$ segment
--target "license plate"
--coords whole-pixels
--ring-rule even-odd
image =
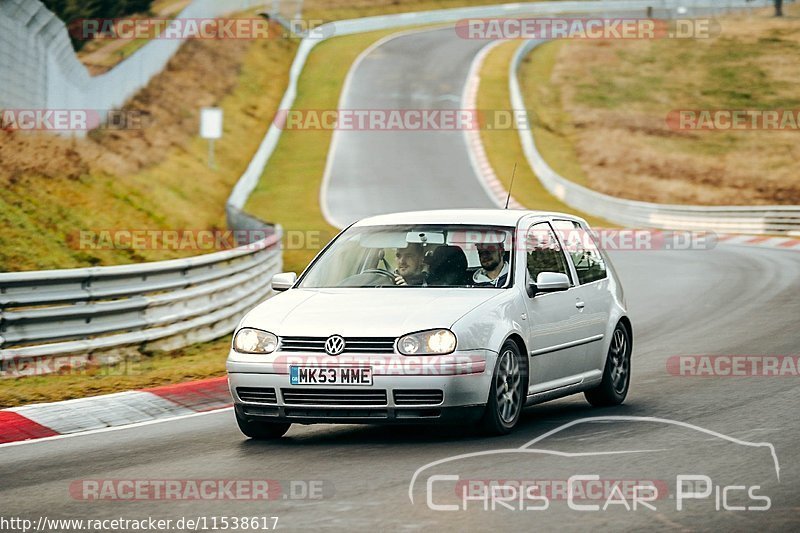
[[[290,366],[290,385],[358,385],[365,386],[372,385],[372,371],[371,367],[321,367],[299,366]]]

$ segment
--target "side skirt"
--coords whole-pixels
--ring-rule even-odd
[[[588,390],[600,384],[602,380],[602,371],[598,370],[593,370],[588,372],[539,385],[534,388],[529,389],[525,406],[533,405],[578,393]]]

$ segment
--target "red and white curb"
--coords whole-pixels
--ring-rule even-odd
[[[0,410],[0,444],[83,432],[183,416],[226,408],[232,405],[226,376],[190,382],[52,403],[29,405]]]
[[[717,236],[717,241],[729,244],[760,247],[765,248],[800,251],[800,239],[788,237],[764,236],[742,235],[734,235],[725,234]]]

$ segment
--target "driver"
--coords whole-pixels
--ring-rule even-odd
[[[397,269],[395,271],[395,284],[400,285],[421,286],[425,284],[425,280],[426,274],[423,270],[424,262],[424,251],[422,245],[418,243],[411,243],[404,248],[398,248],[396,252]]]
[[[503,287],[506,283],[509,271],[509,265],[504,259],[504,248],[503,243],[479,243],[477,247],[481,268],[474,273],[473,280],[476,285],[483,286]]]

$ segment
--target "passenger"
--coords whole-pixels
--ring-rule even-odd
[[[426,274],[423,269],[424,265],[424,251],[422,245],[418,243],[410,243],[406,248],[398,248],[396,252],[397,268],[395,271],[395,284],[403,286],[407,285],[412,286],[420,286],[425,285],[426,278]]]
[[[460,247],[451,245],[443,245],[436,248],[430,256],[425,258],[429,268],[427,278],[428,285],[433,286],[462,286],[470,284],[468,280],[467,271],[468,262],[465,253]]]
[[[481,268],[476,271],[473,276],[473,282],[479,286],[485,286],[504,287],[507,281],[509,272],[509,266],[504,257],[505,250],[502,243],[479,243],[477,247]]]

